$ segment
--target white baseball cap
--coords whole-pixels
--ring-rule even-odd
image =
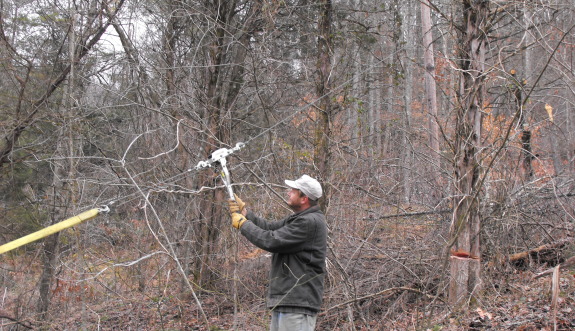
[[[298,179],[294,181],[289,180],[285,180],[285,184],[292,188],[298,189],[304,194],[312,200],[318,200],[322,195],[322,188],[319,182],[315,179],[307,175],[304,175]]]

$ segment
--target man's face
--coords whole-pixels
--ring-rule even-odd
[[[296,211],[300,211],[304,202],[305,202],[306,197],[297,189],[291,188],[288,192],[288,205],[292,210]]]

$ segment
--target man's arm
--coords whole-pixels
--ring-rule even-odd
[[[248,212],[247,213],[246,218],[258,227],[265,230],[274,230],[280,228],[284,225],[285,221],[286,220],[273,221],[269,221],[259,217],[252,212],[250,211]]]
[[[258,247],[273,253],[294,253],[303,250],[310,234],[309,223],[300,218],[287,223],[283,221],[261,223],[261,219],[254,221],[244,223],[240,230],[242,234],[252,243]],[[262,227],[259,225],[270,225]]]

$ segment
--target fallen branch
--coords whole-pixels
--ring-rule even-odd
[[[6,313],[2,311],[0,311],[0,319],[6,319],[11,321],[14,323],[9,323],[11,324],[15,324],[19,325],[28,329],[32,329],[34,328],[28,321],[28,324],[15,318],[10,316]],[[0,327],[8,326],[9,324],[0,324]]]
[[[526,259],[531,256],[542,254],[559,249],[563,247],[573,239],[569,238],[554,243],[546,244],[530,250],[514,254],[509,257],[509,262],[517,262]]]
[[[565,269],[574,265],[575,265],[575,256],[568,258],[567,260],[553,268],[548,269],[532,277],[532,279],[536,279],[553,273],[556,268],[559,267],[559,269]]]
[[[342,303],[337,304],[323,311],[320,315],[322,315],[330,311],[355,302],[379,296],[390,292],[401,291],[408,291],[420,294],[432,299],[437,299],[437,297],[426,293],[416,289],[407,287],[395,287],[393,288],[389,288],[376,293],[370,294],[365,296],[352,299],[346,301]]]

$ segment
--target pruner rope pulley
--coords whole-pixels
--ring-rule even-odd
[[[225,148],[221,148],[213,152],[208,160],[204,161],[200,161],[195,168],[197,170],[208,167],[212,167],[213,164],[218,164],[221,168],[220,175],[227,189],[230,199],[235,201],[235,199],[233,191],[229,172],[227,166],[227,162],[226,157],[243,148],[245,144],[241,142],[238,142],[235,147],[229,149]]]

